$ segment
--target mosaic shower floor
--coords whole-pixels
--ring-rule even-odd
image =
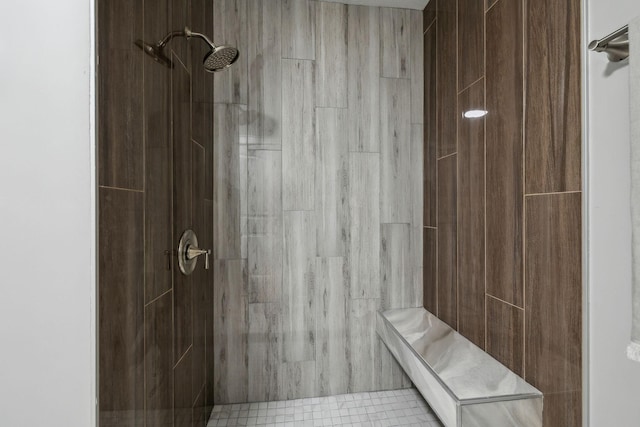
[[[312,398],[284,401],[252,403],[215,406],[207,427],[228,426],[265,426],[294,427],[339,426],[373,426],[377,427],[402,426],[443,427],[436,416],[416,389],[348,394],[317,398]]]

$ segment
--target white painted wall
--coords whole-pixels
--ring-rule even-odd
[[[628,65],[614,70],[609,66],[605,54],[589,53],[588,58],[588,145],[589,167],[588,191],[589,239],[590,320],[589,324],[590,374],[590,425],[594,427],[609,426],[631,427],[640,425],[640,364],[627,360],[625,353],[630,334],[631,310],[631,235],[629,194],[630,184],[629,159],[629,98]],[[628,23],[634,17],[640,15],[640,2],[636,0],[588,0],[588,40],[601,38]]]
[[[59,427],[89,427],[94,425],[95,378],[94,227],[92,88],[93,1],[89,0],[21,0],[0,2],[0,407],[0,425],[10,427],[45,425]]]

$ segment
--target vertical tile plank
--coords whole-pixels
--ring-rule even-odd
[[[524,317],[524,310],[498,300],[490,296],[486,296],[486,308],[487,312],[486,317],[487,330],[486,351],[495,358],[521,377],[524,372],[524,331],[523,327]]]
[[[410,113],[410,81],[402,79],[385,79],[380,79],[381,93],[381,138],[380,153],[381,175],[381,223],[409,223],[411,219],[411,204],[409,191],[398,191],[402,189],[411,189],[411,136]]]
[[[424,134],[423,125],[414,123],[411,127],[411,190],[412,214],[410,236],[410,247],[411,265],[413,281],[413,300],[407,302],[407,307],[418,307],[422,305],[423,297],[423,219],[424,215],[423,210],[423,202],[422,198],[423,194],[424,174],[423,168],[424,162]],[[419,15],[421,21],[423,16]]]
[[[380,254],[380,201],[379,197],[380,167],[379,155],[371,153],[350,153],[349,180],[350,242],[348,258],[350,277],[350,298],[380,298],[379,258]]]
[[[145,308],[145,387],[146,391],[145,400],[145,419],[147,424],[161,426],[171,425],[173,421],[173,365],[172,293],[168,292]]]
[[[282,295],[283,266],[282,211],[282,160],[280,151],[249,150],[248,238],[249,284],[249,303],[272,302],[279,302]]]
[[[375,380],[376,386],[376,390],[393,390],[410,387],[411,383],[401,367],[398,363],[395,358],[390,352],[383,341],[378,337],[376,337],[376,358],[375,362],[376,368],[376,376]]]
[[[171,288],[172,274],[166,264],[172,262],[164,252],[173,249],[171,214],[172,179],[171,162],[172,151],[171,134],[171,69],[159,66],[151,60],[145,63],[144,90],[144,102],[145,162],[145,298],[147,303]]]
[[[211,267],[207,272],[207,280],[205,290],[205,363],[206,378],[205,397],[205,403],[207,408],[213,407],[214,401],[214,368],[215,362],[214,339],[214,273]],[[207,228],[204,240],[208,247],[213,247],[213,202],[209,200],[205,200],[205,209],[207,221]]]
[[[457,202],[457,156],[453,155],[438,161],[438,237],[437,241],[438,255],[437,263],[438,279],[438,314],[440,318],[457,330],[458,303],[457,298]]]
[[[175,62],[175,66],[172,70],[173,166],[173,230],[174,242],[177,242],[184,231],[193,227],[192,192],[192,173],[193,169],[192,160],[191,119],[191,91],[189,73],[179,62]],[[193,316],[192,305],[192,276],[184,276],[178,268],[173,268],[174,302],[174,363],[178,361],[192,344],[192,320]],[[172,53],[172,58],[177,61],[177,57]]]
[[[582,230],[581,225],[581,193],[571,193],[529,197],[526,201],[525,269],[526,273],[526,338],[525,379],[545,393],[580,390],[581,384],[582,288],[581,265]]]
[[[457,96],[458,92],[457,81],[458,66],[457,61],[457,0],[444,1],[438,1],[436,34],[437,42],[436,57],[437,79],[437,91],[436,95],[438,108],[437,125],[438,144],[437,153],[438,158],[455,153],[457,149],[456,131],[457,113]]]
[[[465,89],[484,75],[484,45],[485,29],[484,2],[476,0],[458,0],[458,12],[457,16],[458,38],[458,59],[459,63],[458,82],[458,90],[461,91]]]
[[[174,398],[173,425],[176,427],[192,427],[193,423],[192,416],[193,418],[192,407],[193,403],[192,388],[192,353],[189,349],[185,354],[178,362],[174,369]]]
[[[248,373],[248,400],[252,402],[261,401],[274,401],[282,398],[280,383],[281,347],[282,342],[280,333],[282,312],[279,304],[273,303],[261,303],[259,304],[249,304],[249,334],[251,338],[248,343],[249,356]]]
[[[380,65],[380,21],[379,8],[348,5],[348,94],[349,116],[349,150],[360,152],[379,152],[380,125],[379,120],[380,114],[379,87]]]
[[[214,159],[216,174],[214,182],[214,205],[215,225],[214,232],[215,238],[213,255],[215,259],[241,259],[241,234],[240,223],[241,219],[240,164],[240,133],[239,129],[240,113],[238,105],[216,104],[214,110]]]
[[[458,301],[459,322],[458,331],[479,347],[484,348],[485,338],[485,255],[485,152],[484,148],[485,130],[485,118],[467,118],[462,115],[465,111],[485,109],[484,88],[483,78],[459,95],[458,132],[458,276],[458,292],[462,296]]]
[[[424,308],[433,314],[438,315],[437,274],[437,230],[434,228],[424,228],[424,238],[423,242],[424,246],[424,258],[423,262],[424,270],[423,304]]]
[[[375,331],[376,318],[376,314],[379,304],[379,299],[350,299],[349,327],[347,333],[349,341],[349,393],[368,391],[375,389],[376,379],[379,374],[376,370],[376,355],[378,347],[378,338]]]
[[[581,3],[576,0],[561,2],[546,0],[538,2],[527,2],[526,43],[526,110],[525,115],[526,193],[531,194],[570,191],[579,191],[581,187],[581,71],[581,33],[580,29]]]
[[[436,227],[436,214],[437,200],[436,196],[437,186],[436,160],[438,155],[437,150],[438,145],[437,140],[437,90],[436,57],[437,46],[436,41],[436,26],[434,22],[424,35],[424,111],[424,182],[423,186],[424,190],[424,195],[423,199],[424,205],[424,225]],[[431,0],[430,4],[437,0]]]
[[[348,38],[347,25],[347,6],[343,4],[327,2],[316,2],[316,59],[315,63],[316,69],[316,107],[325,107],[347,108],[348,91],[347,87],[348,77],[347,70],[348,66],[347,49]]]
[[[316,243],[316,255],[322,257],[339,257],[346,256],[348,241],[349,220],[348,215],[348,159],[347,126],[348,114],[345,109],[338,109],[316,108],[316,167],[315,192]]]
[[[283,60],[282,69],[283,98],[282,119],[283,136],[282,141],[283,173],[283,200],[284,210],[314,210],[315,138],[315,126],[314,75],[313,64],[309,61]]]
[[[489,113],[486,117],[486,148],[487,222],[486,227],[487,293],[522,308],[524,299],[522,249],[523,223],[523,164],[522,155],[523,147],[522,132],[523,110],[522,37],[522,0],[511,0],[497,3],[486,13],[487,37],[487,50],[495,58],[487,62],[486,76],[486,103]]]
[[[316,31],[315,27],[316,19],[315,20],[316,1],[308,0],[282,0],[282,52],[283,58],[315,60],[315,43]]]
[[[381,298],[381,308],[384,310],[410,307],[415,298],[413,285],[412,257],[410,253],[410,234],[411,228],[409,224],[381,224],[381,250],[380,254]]]
[[[271,0],[267,2],[260,0],[247,0],[248,26],[248,119],[249,149],[280,149],[281,143],[282,83],[281,79],[282,71],[282,58],[281,38],[282,34],[281,5],[281,0]]]
[[[99,204],[101,211],[98,226],[99,239],[101,246],[98,262],[99,280],[99,335],[98,340],[101,350],[99,356],[99,375],[110,380],[99,382],[101,411],[130,411],[143,406],[143,359],[144,351],[143,330],[144,326],[143,297],[143,286],[144,276],[139,261],[143,255],[141,244],[131,246],[131,242],[140,242],[143,238],[143,195],[138,192],[99,188]]]
[[[101,117],[98,126],[98,147],[100,159],[98,166],[98,185],[129,189],[144,190],[143,124],[143,95],[142,72],[144,52],[137,50],[107,50],[101,55],[99,69],[100,73],[98,107]]]
[[[424,75],[424,54],[423,17],[421,11],[410,10],[410,36],[411,58],[410,70],[411,86],[411,124],[423,124],[425,119],[424,112],[424,101],[423,97],[425,80]]]
[[[310,211],[284,211],[284,250],[283,317],[282,329],[283,333],[283,362],[290,362],[306,361],[315,359],[315,250],[315,234],[311,230],[315,230],[315,222],[314,213]]]
[[[248,400],[248,311],[247,282],[246,260],[216,260],[213,265],[214,271],[214,356],[216,365],[214,371],[214,401],[219,404],[244,402]]]
[[[581,390],[571,392],[555,393],[545,393],[544,398],[543,425],[551,427],[578,426],[582,425],[582,394]]]
[[[423,11],[423,21],[425,30],[434,22],[436,18],[437,4],[437,0],[430,0],[427,4]]]
[[[101,25],[97,29],[98,31],[99,51],[102,55],[106,49],[131,50],[137,49],[133,44],[138,35],[142,32],[142,22],[143,2],[140,0],[131,1],[123,0],[112,0],[114,1],[97,2],[96,6]]]
[[[347,333],[348,323],[348,284],[347,267],[344,258],[316,258],[316,317],[317,321],[316,368],[316,389],[319,395],[324,396],[342,394],[348,392],[349,369]]]
[[[234,65],[222,73],[215,74],[214,82],[214,102],[219,103],[230,103],[247,105],[248,101],[247,90],[248,85],[247,68],[248,61],[247,22],[247,0],[214,0],[214,16],[213,41],[218,45],[230,45],[239,49],[239,57]]]
[[[283,363],[280,371],[281,375],[280,382],[281,380],[282,400],[291,400],[301,398],[311,397],[316,395],[316,362],[313,360],[309,361],[303,361]]]
[[[380,67],[381,77],[409,79],[411,76],[411,36],[410,11],[406,9],[392,8],[380,8],[380,15],[381,41],[381,60]]]
[[[192,96],[194,104],[209,104],[213,103],[214,89],[214,75],[206,71],[202,64],[203,59],[210,51],[209,47],[206,43],[190,41],[188,45],[190,50],[190,59],[192,83]],[[191,18],[190,23],[192,30],[202,33],[211,38],[214,34],[213,29],[213,12],[214,2],[210,0],[190,0],[191,6]],[[145,9],[154,9],[156,5],[145,0]],[[206,147],[206,141],[196,140]],[[149,40],[155,40],[159,36],[154,36]],[[212,125],[210,120],[204,124]]]

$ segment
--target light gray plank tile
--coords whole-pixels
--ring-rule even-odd
[[[350,393],[374,390],[376,385],[376,355],[378,352],[378,338],[375,330],[376,320],[376,315],[379,305],[379,299],[349,299],[350,306],[348,335],[349,339],[349,370],[350,372],[348,389]]]
[[[395,308],[407,308],[411,307],[410,302],[414,301],[413,282],[412,257],[410,253],[410,234],[411,226],[408,224],[381,224],[381,250],[380,254],[381,258],[380,266],[381,272],[381,305],[383,310]]]
[[[240,223],[241,247],[241,259],[247,259],[248,255],[248,249],[247,245],[248,241],[248,164],[248,148],[246,144],[241,144],[239,148],[240,162],[240,216],[241,214]],[[246,130],[246,125],[240,128]],[[241,137],[241,141],[246,141],[246,140]]]
[[[424,124],[424,38],[422,29],[423,27],[423,15],[422,11],[414,10],[410,10],[410,36],[411,58],[410,70],[411,88],[411,124]]]
[[[214,376],[214,400],[219,403],[244,402],[248,396],[248,308],[246,260],[216,260],[213,265],[214,273],[214,361],[215,365]]]
[[[247,46],[247,0],[214,0],[214,21],[213,40],[219,45],[227,45],[234,46],[239,49],[239,58],[233,66],[221,73],[216,74],[214,81],[214,103],[233,103],[246,105],[248,100],[247,91],[248,82],[247,73],[248,51]]]
[[[281,0],[247,0],[248,18],[248,121],[249,147],[255,149],[281,149],[281,115],[282,111],[281,64],[282,51],[281,46]]]
[[[414,301],[407,306],[410,307],[418,307],[422,306],[423,298],[423,232],[424,210],[423,197],[424,175],[423,177],[424,159],[424,130],[423,125],[417,124],[411,125],[411,163],[412,213],[410,243],[411,245],[410,250],[412,262],[414,293]]]
[[[320,2],[316,4],[316,81],[316,107],[330,107],[347,108],[348,102],[348,92],[347,88],[348,78],[347,71],[348,67],[347,48],[347,6],[339,3]]]
[[[283,362],[289,362],[315,360],[315,227],[314,212],[306,211],[285,211],[284,216],[284,253],[283,308]]]
[[[299,362],[293,362],[283,363],[280,369],[281,377],[282,400],[290,400],[317,396],[316,387],[316,365],[315,361],[303,361]]]
[[[282,275],[283,253],[282,222],[282,167],[281,152],[277,151],[257,150],[250,150],[248,162],[249,175],[248,180],[248,227],[249,297],[251,303],[268,302],[279,302],[282,295]]]
[[[315,60],[315,16],[316,2],[312,0],[282,0],[282,52],[283,58],[296,59],[304,59]]]
[[[381,76],[393,78],[410,78],[411,59],[410,54],[411,27],[410,26],[410,11],[406,9],[390,8],[381,8],[380,13],[381,41]]]
[[[250,339],[248,344],[249,354],[248,358],[249,386],[248,400],[252,402],[261,401],[272,401],[282,399],[280,384],[281,348],[281,334],[280,330],[282,313],[280,304],[274,303],[267,303],[265,304],[249,304],[249,333]]]
[[[411,223],[411,217],[411,136],[410,113],[410,80],[381,78],[381,148],[380,152],[381,172],[381,223]]]
[[[323,396],[347,393],[349,380],[349,362],[347,350],[348,344],[347,338],[348,318],[348,281],[345,258],[316,258],[316,318],[317,322],[316,353],[316,388],[318,393]]]
[[[406,375],[401,367],[381,339],[377,336],[376,357],[375,361],[376,383],[376,390],[393,390],[411,387],[410,379]]]
[[[348,95],[349,117],[349,151],[379,152],[380,124],[379,87],[380,65],[380,21],[379,8],[348,5]]]
[[[346,256],[348,241],[349,224],[348,199],[348,144],[347,140],[348,114],[345,109],[335,109],[317,108],[316,113],[316,176],[315,180],[316,192],[315,200],[317,256],[326,257]]]
[[[282,68],[283,94],[282,123],[283,134],[282,143],[283,169],[283,202],[284,210],[314,210],[315,140],[314,74],[313,65],[311,61],[283,60]]]
[[[379,155],[375,153],[349,153],[349,196],[350,230],[348,261],[350,277],[350,298],[380,298],[380,278],[379,274],[380,250],[380,200],[379,196],[380,184],[380,164]]]
[[[215,218],[214,231],[215,236],[213,254],[214,259],[240,259],[242,254],[241,229],[241,190],[240,125],[240,111],[238,106],[227,104],[216,104],[214,108],[214,161],[216,176],[214,183],[214,214]]]

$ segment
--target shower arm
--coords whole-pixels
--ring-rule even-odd
[[[204,41],[213,49],[217,48],[210,39],[203,34],[191,31],[188,27],[185,27],[183,31],[175,31],[171,32],[165,36],[162,40],[158,42],[157,47],[159,48],[163,48],[175,37],[184,37],[188,40],[193,37],[202,39]]]

